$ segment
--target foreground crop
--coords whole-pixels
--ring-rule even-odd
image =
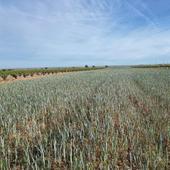
[[[12,168],[21,169],[110,169],[168,169],[170,165],[170,79],[170,71],[162,69],[107,69],[103,70],[76,73],[72,73],[62,76],[51,76],[37,80],[27,81],[20,81],[10,84],[0,85],[0,169],[8,169]]]

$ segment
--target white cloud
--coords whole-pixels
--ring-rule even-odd
[[[105,63],[112,64],[119,63],[126,64],[126,60],[130,60],[132,64],[135,60],[146,61],[154,56],[158,56],[162,57],[170,54],[170,31],[164,31],[164,29],[156,23],[148,7],[143,3],[140,10],[139,5],[133,4],[129,1],[126,3],[121,3],[124,1],[112,0],[114,1],[105,0],[101,1],[97,0],[62,0],[52,1],[48,0],[40,1],[33,1],[33,0],[21,2],[17,1],[13,4],[0,5],[0,59],[3,59],[1,65],[11,65],[10,61],[14,61],[19,60],[25,66],[29,63],[34,66],[47,65],[70,65],[71,60],[73,65],[76,64],[100,64]],[[138,24],[139,20],[143,24]],[[35,63],[40,60],[42,62]]]

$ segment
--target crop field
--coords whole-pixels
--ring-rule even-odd
[[[86,64],[86,67],[67,67],[63,68],[65,67],[57,68],[50,68],[46,67],[44,68],[28,69],[1,69],[0,72],[0,82],[2,79],[2,81],[7,79],[8,77],[9,76],[10,76],[15,79],[16,79],[22,76],[23,77],[39,75],[44,75],[60,73],[67,72],[83,71],[94,70],[101,69],[104,67],[94,67],[96,66],[88,67]]]
[[[148,64],[146,65],[140,65],[130,66],[133,68],[170,68],[170,64],[154,64],[156,65],[150,64],[151,65]]]
[[[117,169],[124,170],[158,169],[156,170],[170,169],[170,69],[158,68],[106,68],[106,69],[82,72],[69,73],[61,76],[53,75],[35,80],[17,81],[13,83],[0,85],[0,169],[5,170],[12,169],[21,170],[19,169],[54,170],[77,169],[90,170],[102,170]]]

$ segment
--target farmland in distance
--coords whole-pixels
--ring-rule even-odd
[[[106,69],[82,72],[77,72],[66,74],[61,76],[53,75],[39,79],[21,81],[17,81],[9,84],[0,84],[0,169],[56,169],[170,169],[170,69],[162,68],[106,68]]]

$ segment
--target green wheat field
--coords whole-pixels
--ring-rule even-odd
[[[113,169],[128,170],[155,169],[159,170],[170,169],[170,69],[162,68],[107,68],[105,69],[83,72],[75,72],[62,75],[52,75],[38,79],[30,80],[18,81],[0,84],[0,169],[3,170],[23,170],[61,170],[66,169],[81,170],[106,170]]]

